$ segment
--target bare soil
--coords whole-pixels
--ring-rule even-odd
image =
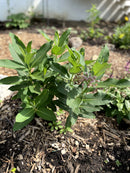
[[[88,119],[81,119],[81,117],[73,128],[73,133],[60,134],[56,131],[52,132],[45,121],[36,117],[29,125],[20,131],[14,132],[12,130],[16,115],[21,108],[20,105],[20,100],[11,100],[11,97],[0,104],[0,173],[11,173],[11,168],[17,168],[16,172],[25,173],[125,173],[130,172],[130,127],[123,123],[119,126],[114,119],[106,117],[102,114],[96,114],[96,118],[92,120]],[[63,23],[55,21],[51,21],[48,28],[45,23],[37,23],[27,29],[22,30],[14,29],[6,30],[0,29],[0,59],[12,59],[7,45],[11,42],[9,35],[9,31],[15,33],[26,45],[31,39],[33,43],[32,46],[37,49],[47,41],[39,34],[38,29],[43,29],[51,37],[53,37],[55,30],[59,30],[60,33],[68,27],[71,27],[73,31],[78,31],[72,33],[71,36],[75,36],[79,35],[81,30],[86,28],[83,22],[77,23]],[[130,54],[129,50],[125,51],[124,50],[112,49],[110,52],[110,56],[109,61],[112,65],[113,76],[118,78],[126,76],[125,67],[126,63],[130,60]],[[86,55],[85,58],[90,59],[95,56],[99,55],[101,48],[105,41],[98,40],[92,41],[89,40],[80,46],[85,48]],[[105,24],[103,21],[99,26],[104,28],[109,35],[117,24]],[[0,68],[0,74],[11,76],[17,73],[10,69]],[[68,114],[65,113],[59,117],[64,121]]]

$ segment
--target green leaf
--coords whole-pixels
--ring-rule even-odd
[[[36,53],[36,55],[32,63],[32,67],[38,66],[40,63],[41,65],[41,63],[44,59],[46,56],[47,52],[51,49],[53,42],[53,41],[46,43],[40,47],[40,48]]]
[[[91,64],[96,60],[86,60],[85,63],[87,65]]]
[[[36,113],[37,115],[45,120],[50,121],[56,121],[56,117],[53,111],[50,110],[44,107],[40,107],[40,109],[39,107],[37,111],[36,109]]]
[[[79,114],[80,112],[79,108],[82,101],[82,99],[78,97],[77,98],[73,98],[69,97],[67,99],[67,103],[66,103],[72,110],[75,114]]]
[[[40,93],[39,89],[38,91],[35,85],[31,86],[29,86],[29,89],[31,93],[40,94]]]
[[[63,66],[57,63],[53,63],[51,66],[52,69],[56,72],[57,72],[62,75],[67,75],[65,74],[69,75],[66,68]]]
[[[45,80],[43,74],[43,72],[35,71],[37,72],[32,73],[30,76],[32,79],[37,80],[44,82]]]
[[[70,29],[69,29],[65,31],[61,36],[59,40],[59,45],[57,46],[61,47],[67,42],[68,38],[68,37],[70,34]]]
[[[65,126],[67,128],[73,126],[76,122],[78,118],[78,116],[72,112],[69,112],[69,116],[67,118]]]
[[[100,111],[101,108],[100,107],[96,107],[92,105],[83,103],[83,104],[80,105],[80,108],[86,110],[84,111],[91,112]]]
[[[99,77],[104,74],[107,68],[110,68],[111,65],[107,63],[100,64],[98,61],[93,65],[93,71],[95,76]]]
[[[62,56],[57,59],[59,63],[60,62],[64,62],[69,60],[68,59],[69,55],[70,57],[69,52],[65,52]]]
[[[102,64],[103,63],[108,62],[109,54],[109,50],[106,44],[103,49],[102,47],[102,49],[98,58],[97,61],[98,62]]]
[[[14,49],[14,50],[17,54],[23,63],[24,63],[24,57],[26,53],[26,48],[24,44],[17,36],[12,33],[10,33],[10,35],[12,42],[12,49]],[[16,59],[16,56],[15,57]]]
[[[27,46],[26,51],[27,49],[27,53],[30,53],[31,51],[31,49],[32,41],[30,41]]]
[[[24,69],[25,67],[21,64],[15,61],[6,59],[1,59],[0,62],[0,67],[3,67],[13,69],[17,69],[15,70],[20,69]]]
[[[0,84],[14,84],[18,82],[18,80],[19,82],[21,78],[18,76],[9,76],[11,77],[7,77],[0,80]]]
[[[126,79],[120,79],[120,80],[112,78],[110,78],[102,82],[99,82],[97,86],[95,87],[99,88],[103,87],[101,88],[110,87],[117,87],[121,88],[126,87],[130,87],[130,81]]]
[[[23,62],[20,57],[15,50],[13,45],[11,44],[9,44],[9,49],[12,56],[15,61],[21,64],[23,64]]]
[[[57,31],[55,33],[54,40],[54,44],[58,46],[59,44],[59,35]]]
[[[72,74],[76,74],[81,72],[81,68],[78,66],[73,66],[70,70],[69,72]]]
[[[55,55],[60,55],[64,52],[66,47],[65,46],[61,47],[60,47],[56,45],[52,47],[54,48],[51,49],[51,53]]]
[[[109,101],[111,100],[107,99],[105,101],[105,94],[101,94],[98,93],[94,94],[88,94],[83,96],[83,102],[84,104],[88,104],[97,106],[100,105],[104,105],[111,102]]]
[[[28,81],[23,81],[19,84],[17,84],[15,85],[10,87],[9,90],[14,91],[18,91],[25,88],[25,87],[29,85]]]
[[[84,110],[82,110],[80,115],[78,116],[83,118],[94,119],[95,117],[95,116],[92,112],[88,112]]]
[[[26,48],[24,44],[15,34],[11,33],[9,34],[12,40],[12,42],[16,43],[17,45],[25,51]]]
[[[51,41],[51,40],[46,33],[41,30],[38,30],[43,37],[49,42]]]
[[[32,108],[27,108],[23,109],[20,113],[17,114],[15,122],[13,129],[15,131],[21,129],[25,126],[27,125],[33,120],[35,112]]]
[[[130,112],[130,101],[129,100],[125,100],[125,105],[128,111]]]
[[[35,98],[35,103],[37,108],[41,106],[44,106],[46,101],[47,101],[47,100],[49,96],[49,90],[47,89],[43,89],[42,93]]]

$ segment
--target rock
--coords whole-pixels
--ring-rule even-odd
[[[62,155],[65,155],[66,153],[66,149],[62,149],[61,152]]]
[[[109,50],[114,51],[115,49],[115,45],[113,44],[109,44],[111,43],[107,44],[107,46]]]
[[[97,60],[98,56],[99,55],[94,55],[92,58],[92,60]]]
[[[18,160],[23,160],[23,155],[21,154],[18,155]]]
[[[2,101],[13,94],[13,92],[7,89],[12,85],[10,85],[0,84],[0,100]],[[8,76],[3,75],[0,75],[0,79],[2,79]]]
[[[79,37],[72,37],[71,39],[70,37],[68,44],[70,48],[75,47],[73,48],[77,48],[81,46],[82,44],[83,43],[81,38]]]

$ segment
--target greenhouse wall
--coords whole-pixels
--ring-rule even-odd
[[[0,21],[5,21],[7,20],[7,16],[11,14],[15,14],[23,12],[29,14],[41,15],[45,18],[53,18],[61,20],[73,20],[78,21],[83,20],[85,21],[89,14],[85,11],[89,9],[90,9],[92,4],[95,4],[99,10],[101,18],[105,20],[112,21],[120,20],[124,15],[128,15],[129,17],[130,11],[130,0],[90,0],[40,0],[25,0],[21,1],[17,0],[0,0]]]

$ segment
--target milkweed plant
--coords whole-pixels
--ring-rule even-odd
[[[28,42],[27,47],[17,36],[12,33],[10,35],[12,42],[9,46],[10,52],[14,60],[2,59],[0,61],[0,66],[6,68],[15,69],[18,75],[14,76],[10,76],[0,80],[0,84],[7,84],[11,85],[10,90],[13,91],[17,91],[13,99],[20,99],[22,103],[21,106],[22,108],[16,116],[15,121],[13,128],[14,131],[21,129],[27,125],[37,116],[47,121],[57,125],[58,123],[53,122],[57,122],[57,109],[61,109],[68,112],[68,116],[64,127],[63,132],[71,129],[71,126],[75,124],[78,118],[78,117],[89,118],[95,118],[95,112],[102,110],[104,105],[109,104],[112,102],[113,97],[105,92],[105,88],[117,87],[121,89],[130,86],[130,81],[127,79],[120,79],[120,80],[109,78],[104,81],[101,80],[107,69],[109,69],[111,65],[108,63],[109,53],[107,46],[103,47],[97,59],[98,60],[85,60],[85,50],[82,48],[78,50],[68,47],[68,38],[70,34],[70,30],[68,28],[60,37],[56,30],[53,41],[42,31],[40,31],[45,38],[48,41],[44,44],[37,50],[32,49],[32,41]]]

